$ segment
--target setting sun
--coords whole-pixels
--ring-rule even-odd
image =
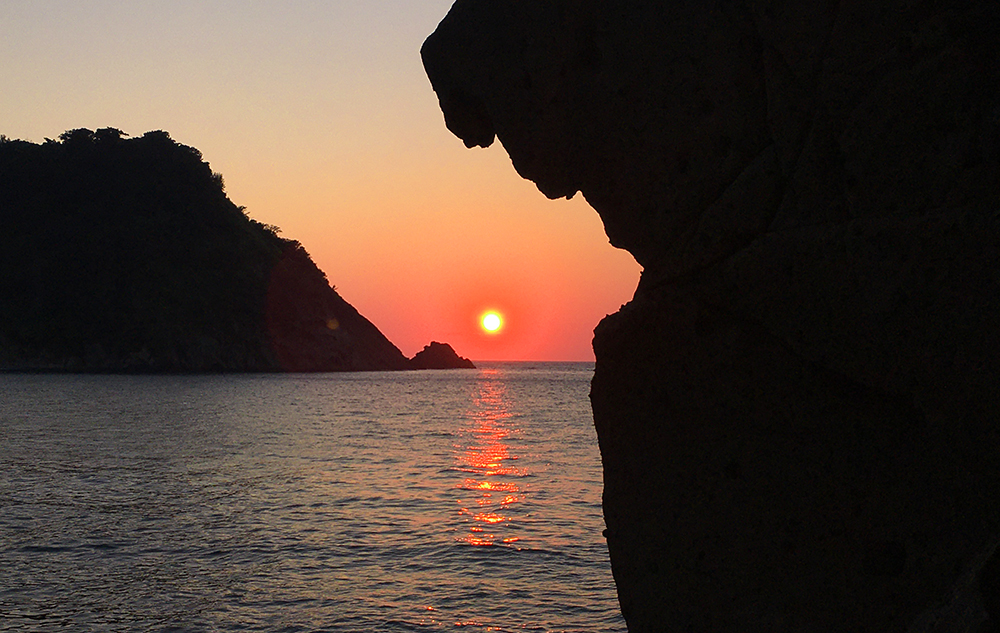
[[[483,328],[488,332],[498,332],[502,325],[502,320],[499,314],[492,312],[488,312],[482,318],[481,323]]]

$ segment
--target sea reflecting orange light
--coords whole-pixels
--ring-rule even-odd
[[[461,488],[468,490],[498,491],[503,492],[518,492],[519,488],[516,483],[508,482],[477,481],[472,479],[466,479]],[[491,495],[483,495],[487,497]]]
[[[524,500],[524,494],[517,480],[526,474],[509,463],[519,459],[510,452],[509,438],[521,432],[508,423],[514,416],[502,373],[496,369],[481,370],[477,391],[473,395],[473,402],[467,417],[471,426],[460,430],[468,441],[456,446],[456,470],[472,475],[455,487],[461,491],[476,493],[475,504],[471,498],[458,499],[461,505],[460,516],[465,516],[467,533],[457,540],[477,546],[510,545],[520,538],[502,533],[517,525],[512,507]],[[495,498],[493,493],[503,493]],[[469,507],[478,507],[475,512]]]
[[[478,513],[473,516],[475,520],[491,524],[494,524],[509,520],[510,517],[506,517],[496,513],[490,512],[486,513]]]

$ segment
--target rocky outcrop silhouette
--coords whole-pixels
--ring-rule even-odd
[[[95,131],[78,128],[40,145],[0,138],[0,369],[26,370],[122,372],[299,371],[384,370],[409,368],[409,360],[368,321],[338,295],[298,242],[278,237],[276,228],[254,221],[226,197],[221,176],[212,172],[197,150],[174,142],[166,132],[151,132],[130,140],[119,130],[108,128]]]
[[[459,356],[449,344],[432,341],[413,357],[410,362],[411,369],[453,369],[462,368],[475,369],[475,365],[468,359]]]
[[[995,42],[1000,12],[995,2],[881,0],[874,2],[651,2],[458,0],[421,51],[448,128],[472,148],[500,139],[518,172],[551,198],[582,193],[600,215],[612,244],[630,251],[645,270],[632,301],[596,327],[594,345],[597,361],[591,396],[604,467],[606,534],[622,610],[631,631],[974,631],[1000,626],[1000,563],[991,557],[1000,535],[1000,204],[1000,49]]]

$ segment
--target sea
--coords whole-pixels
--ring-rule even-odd
[[[603,535],[601,462],[588,399],[593,363],[483,363],[473,370],[317,374],[139,375],[0,374],[0,631],[31,631],[506,632],[625,632]]]

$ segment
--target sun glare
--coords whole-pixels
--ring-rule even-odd
[[[502,325],[502,320],[499,314],[494,312],[490,312],[483,315],[481,322],[483,329],[490,333],[499,331]]]

